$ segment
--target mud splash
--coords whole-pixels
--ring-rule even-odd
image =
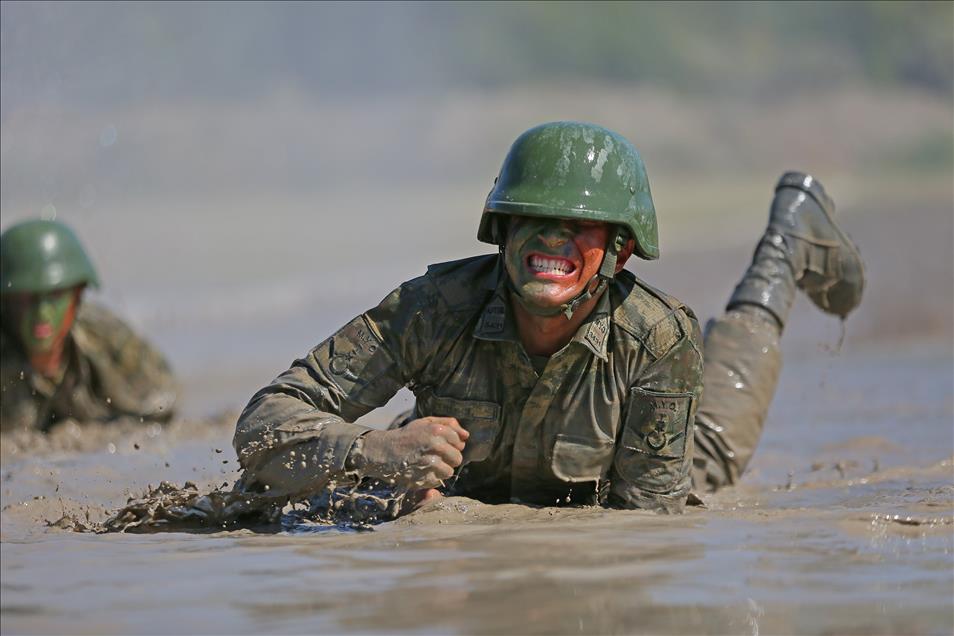
[[[317,496],[296,500],[284,495],[272,495],[246,491],[240,479],[229,489],[219,488],[203,494],[193,482],[187,482],[181,487],[165,481],[154,487],[149,486],[143,496],[129,498],[126,504],[101,523],[66,521],[66,527],[82,532],[105,533],[109,532],[212,531],[246,529],[276,532],[312,531],[315,527],[357,530],[370,530],[376,524],[394,520],[409,509],[411,503],[406,494],[379,489],[360,488],[356,486],[333,488]]]

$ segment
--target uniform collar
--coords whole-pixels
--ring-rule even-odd
[[[606,288],[598,300],[593,310],[575,334],[572,340],[578,342],[589,349],[595,355],[603,361],[608,361],[608,339],[610,328],[610,317],[612,310],[610,299],[610,287]]]
[[[482,340],[519,342],[519,338],[514,321],[511,315],[511,311],[507,289],[507,281],[501,255],[498,255],[492,270],[488,275],[484,283],[485,289],[492,292],[482,311],[474,331],[474,337]]]
[[[512,313],[506,279],[499,261],[487,281],[488,289],[492,289],[493,293],[483,309],[474,331],[474,337],[482,340],[520,342],[519,336]],[[601,296],[593,310],[574,335],[571,342],[577,342],[588,349],[603,361],[608,361],[607,347],[610,324],[611,305],[608,287]]]
[[[474,337],[482,340],[520,342],[518,333],[512,315],[505,279],[501,279],[489,300],[484,307],[474,331]]]
[[[506,283],[502,254],[498,253],[493,267],[484,281],[484,286],[487,291],[495,291],[502,286],[501,285]]]

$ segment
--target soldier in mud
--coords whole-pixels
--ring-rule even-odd
[[[798,288],[823,311],[843,318],[859,304],[865,280],[859,251],[834,222],[834,205],[818,181],[803,173],[785,173],[777,184],[767,227],[722,316],[708,324],[704,342],[694,313],[680,301],[648,285],[623,267],[632,255],[645,259],[659,258],[656,215],[644,166],[634,146],[617,134],[589,123],[559,122],[532,128],[515,141],[486,200],[477,238],[500,248],[498,253],[429,266],[425,275],[402,284],[375,307],[355,318],[253,396],[237,423],[234,444],[245,472],[241,486],[248,492],[301,495],[357,482],[391,486],[420,502],[444,494],[464,495],[487,502],[519,502],[544,505],[578,503],[677,511],[684,507],[691,489],[711,490],[739,481],[757,445],[780,370],[779,340]],[[416,395],[414,411],[384,431],[355,424],[355,419],[384,404],[403,386]]]
[[[5,432],[24,429],[47,430],[56,422],[70,418],[82,422],[111,420],[122,417],[160,421],[171,418],[176,395],[174,380],[165,358],[104,307],[81,301],[86,286],[98,286],[97,274],[75,234],[64,223],[32,219],[9,227],[0,237],[0,324],[0,427]]]

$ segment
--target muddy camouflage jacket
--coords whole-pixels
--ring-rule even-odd
[[[629,272],[621,271],[569,344],[551,357],[539,376],[519,340],[496,254],[431,266],[425,275],[401,285],[376,307],[357,317],[251,398],[238,422],[234,443],[249,482],[266,473],[269,487],[296,490],[304,479],[314,486],[344,473],[347,454],[357,438],[369,429],[350,422],[387,402],[404,385],[416,395],[415,416],[455,416],[470,435],[458,475],[447,482],[452,492],[489,501],[518,501],[551,505],[564,502],[605,503],[627,507],[680,509],[689,493],[694,418],[701,394],[702,365],[698,323],[690,310],[674,299],[645,285]],[[291,457],[316,460],[318,467],[304,472]]]
[[[55,383],[34,372],[13,337],[0,330],[0,426],[5,431],[26,428],[46,429],[57,421],[70,418],[80,421],[103,421],[125,416],[148,419],[152,421],[169,419],[173,413],[176,392],[174,379],[167,363],[161,355],[111,312],[97,305],[84,303],[81,307],[67,343],[67,368],[61,381]]]

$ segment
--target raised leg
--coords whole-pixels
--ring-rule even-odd
[[[834,205],[819,182],[809,175],[790,171],[780,178],[771,208],[769,224],[754,253],[752,261],[729,300],[725,314],[707,325],[704,346],[704,387],[695,429],[694,486],[701,490],[713,490],[738,481],[747,466],[760,439],[768,409],[776,387],[781,366],[779,342],[797,289],[802,289],[821,310],[844,318],[859,304],[864,286],[864,268],[858,249],[834,221]]]

